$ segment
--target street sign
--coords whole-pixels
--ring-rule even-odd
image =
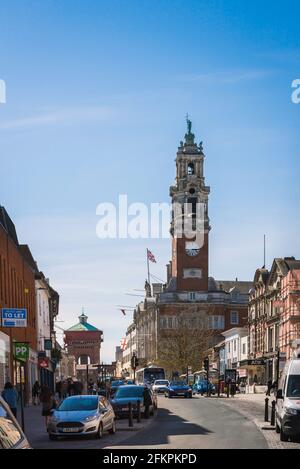
[[[26,343],[16,342],[14,344],[14,356],[16,360],[26,362],[29,357],[29,344]]]
[[[20,327],[25,328],[27,327],[27,309],[25,308],[20,309],[12,308],[3,308],[2,311],[2,327],[9,327],[16,328]]]

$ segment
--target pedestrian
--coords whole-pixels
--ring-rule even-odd
[[[42,414],[45,418],[46,428],[47,430],[48,422],[49,418],[51,414],[51,410],[56,408],[56,402],[52,393],[50,389],[47,385],[43,385],[41,389],[40,398],[41,404],[42,402]]]
[[[145,412],[144,414],[145,418],[149,418],[150,414],[150,407],[152,403],[152,400],[150,392],[148,388],[146,386],[144,389],[143,397]]]
[[[18,394],[11,382],[6,382],[4,388],[2,392],[2,397],[9,406],[14,416],[17,417],[17,408]]]
[[[68,389],[68,384],[66,380],[65,379],[62,383],[61,388],[61,393],[62,399],[65,399],[67,397]]]
[[[270,393],[273,386],[272,384],[272,380],[270,378],[267,382],[267,387],[266,396],[270,396]]]
[[[58,396],[59,400],[61,400],[61,393],[62,383],[60,380],[56,382],[56,389],[55,389]]]
[[[93,389],[94,383],[91,377],[88,382],[88,394],[93,394]]]
[[[41,388],[39,382],[37,381],[36,380],[32,388],[32,392],[33,404],[35,405],[39,405],[39,397]]]

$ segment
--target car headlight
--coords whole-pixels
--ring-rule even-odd
[[[291,415],[297,415],[297,409],[296,409],[289,407],[285,407],[284,410],[286,414]]]
[[[99,417],[96,415],[89,415],[91,416],[87,416],[84,420],[85,422],[89,422],[97,419]]]

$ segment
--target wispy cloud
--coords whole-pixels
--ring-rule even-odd
[[[6,130],[23,129],[43,126],[52,125],[67,125],[93,121],[103,121],[110,119],[116,115],[116,110],[109,106],[104,105],[102,106],[96,106],[76,108],[59,109],[54,111],[42,113],[34,116],[26,116],[0,122],[0,130]]]
[[[200,82],[206,84],[216,84],[214,83],[223,84],[236,84],[245,81],[249,81],[263,79],[275,73],[274,70],[258,69],[250,69],[248,70],[240,70],[218,71],[201,74],[194,73],[181,75],[177,77],[178,80],[184,82]]]

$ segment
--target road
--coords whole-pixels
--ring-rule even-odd
[[[255,424],[230,407],[226,406],[216,399],[208,399],[204,397],[195,397],[191,399],[174,398],[170,400],[160,395],[159,400],[159,410],[155,419],[146,430],[137,433],[126,440],[113,446],[106,446],[106,448],[117,448],[128,449],[132,448],[163,449],[180,448],[191,449],[195,448],[204,449],[240,448],[244,449],[259,448],[268,448],[265,438]]]

